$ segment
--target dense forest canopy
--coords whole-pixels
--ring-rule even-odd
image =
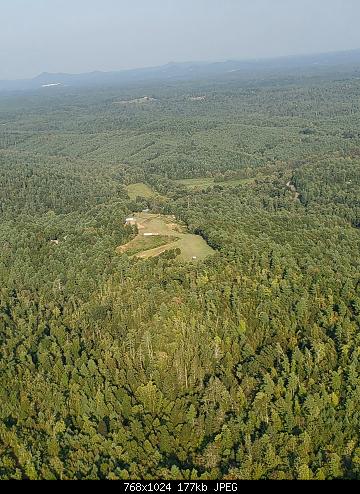
[[[360,81],[356,73],[315,76],[311,75],[248,79],[239,78],[87,89],[50,88],[30,93],[2,93],[0,102],[0,478],[35,479],[360,479],[360,332]],[[182,262],[174,250],[146,260],[135,259],[118,250],[137,235],[136,227],[125,226],[125,217],[144,209],[171,216],[184,223],[190,233],[201,235],[217,254],[197,263]],[[130,197],[128,185],[146,184],[146,196]]]

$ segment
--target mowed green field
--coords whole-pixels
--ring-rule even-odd
[[[255,178],[251,178],[231,180],[222,182],[215,182],[214,178],[196,178],[192,179],[186,179],[176,180],[175,182],[188,188],[193,189],[202,189],[210,187],[217,185],[224,187],[234,187],[238,185],[245,185],[254,182]]]
[[[214,254],[214,250],[210,247],[202,237],[198,235],[186,234],[174,244],[174,248],[178,248],[181,250],[181,254],[179,255],[179,259],[186,261],[194,261],[193,257],[196,257],[197,261],[206,259],[208,257]]]
[[[211,248],[201,236],[187,233],[185,226],[180,224],[172,217],[158,214],[144,213],[138,213],[135,216],[139,233],[137,237],[128,244],[117,249],[119,253],[125,252],[129,253],[133,252],[134,246],[137,251],[134,257],[145,259],[156,257],[169,250],[180,249],[179,260],[194,262],[203,260],[214,254],[215,251]],[[157,237],[143,237],[148,232],[159,236]],[[139,246],[143,246],[143,250],[139,251]],[[170,241],[164,243],[165,238]]]
[[[135,200],[138,197],[151,198],[157,195],[147,184],[143,183],[138,183],[134,184],[131,184],[126,187],[127,191],[128,194],[131,200]]]

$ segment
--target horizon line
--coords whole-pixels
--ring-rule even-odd
[[[233,58],[197,60],[170,61],[157,65],[146,65],[129,68],[116,69],[112,70],[101,70],[97,69],[77,72],[66,72],[61,71],[57,72],[50,72],[45,70],[31,77],[10,78],[0,79],[1,82],[12,82],[31,81],[43,75],[61,75],[74,76],[100,73],[101,74],[114,74],[139,70],[155,69],[171,65],[194,64],[211,64],[231,62],[257,62],[297,58],[303,58],[315,56],[329,55],[342,54],[360,51],[360,47],[341,50],[335,50],[320,52],[300,53],[296,53],[284,55],[264,56],[244,58]]]

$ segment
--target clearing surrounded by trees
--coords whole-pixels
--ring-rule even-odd
[[[127,253],[132,256],[139,258],[146,259],[158,256],[167,251],[179,248],[181,252],[178,257],[179,260],[188,261],[197,261],[202,260],[213,254],[214,250],[210,247],[202,237],[198,235],[187,233],[185,225],[176,222],[175,217],[142,212],[134,215],[138,231],[138,235],[128,243],[118,248],[119,253]]]
[[[205,177],[201,178],[181,179],[175,181],[177,184],[182,185],[192,190],[197,189],[205,189],[209,187],[213,187],[217,185],[224,187],[234,187],[240,185],[244,185],[249,184],[254,182],[255,178],[234,179],[221,182],[216,182],[213,177]]]
[[[137,197],[150,198],[151,198],[157,195],[151,188],[150,186],[144,183],[134,183],[136,184],[131,184],[126,187],[127,192],[131,200],[136,200]]]

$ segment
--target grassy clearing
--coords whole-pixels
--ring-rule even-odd
[[[146,259],[158,256],[164,252],[178,248],[181,252],[178,258],[181,260],[195,262],[204,259],[215,253],[202,237],[187,233],[184,225],[177,223],[173,217],[148,213],[140,213],[135,215],[139,234],[137,237],[127,244],[118,248],[118,252],[133,255],[139,258]],[[144,237],[144,233],[152,233],[158,235],[153,237]]]
[[[138,196],[146,198],[151,198],[157,195],[147,184],[143,183],[135,183],[137,184],[132,184],[127,186],[126,188],[129,196],[131,200],[135,200]]]
[[[252,183],[255,181],[255,178],[251,178],[231,180],[222,182],[215,182],[213,178],[196,178],[194,179],[186,179],[176,180],[175,182],[188,188],[193,190],[198,189],[202,189],[218,185],[224,187],[233,187],[239,185],[244,185]]]
[[[197,235],[187,234],[175,243],[173,248],[178,248],[181,250],[180,259],[186,261],[193,260],[193,257],[196,257],[196,260],[202,260],[214,254],[214,250],[209,246],[203,238]]]

